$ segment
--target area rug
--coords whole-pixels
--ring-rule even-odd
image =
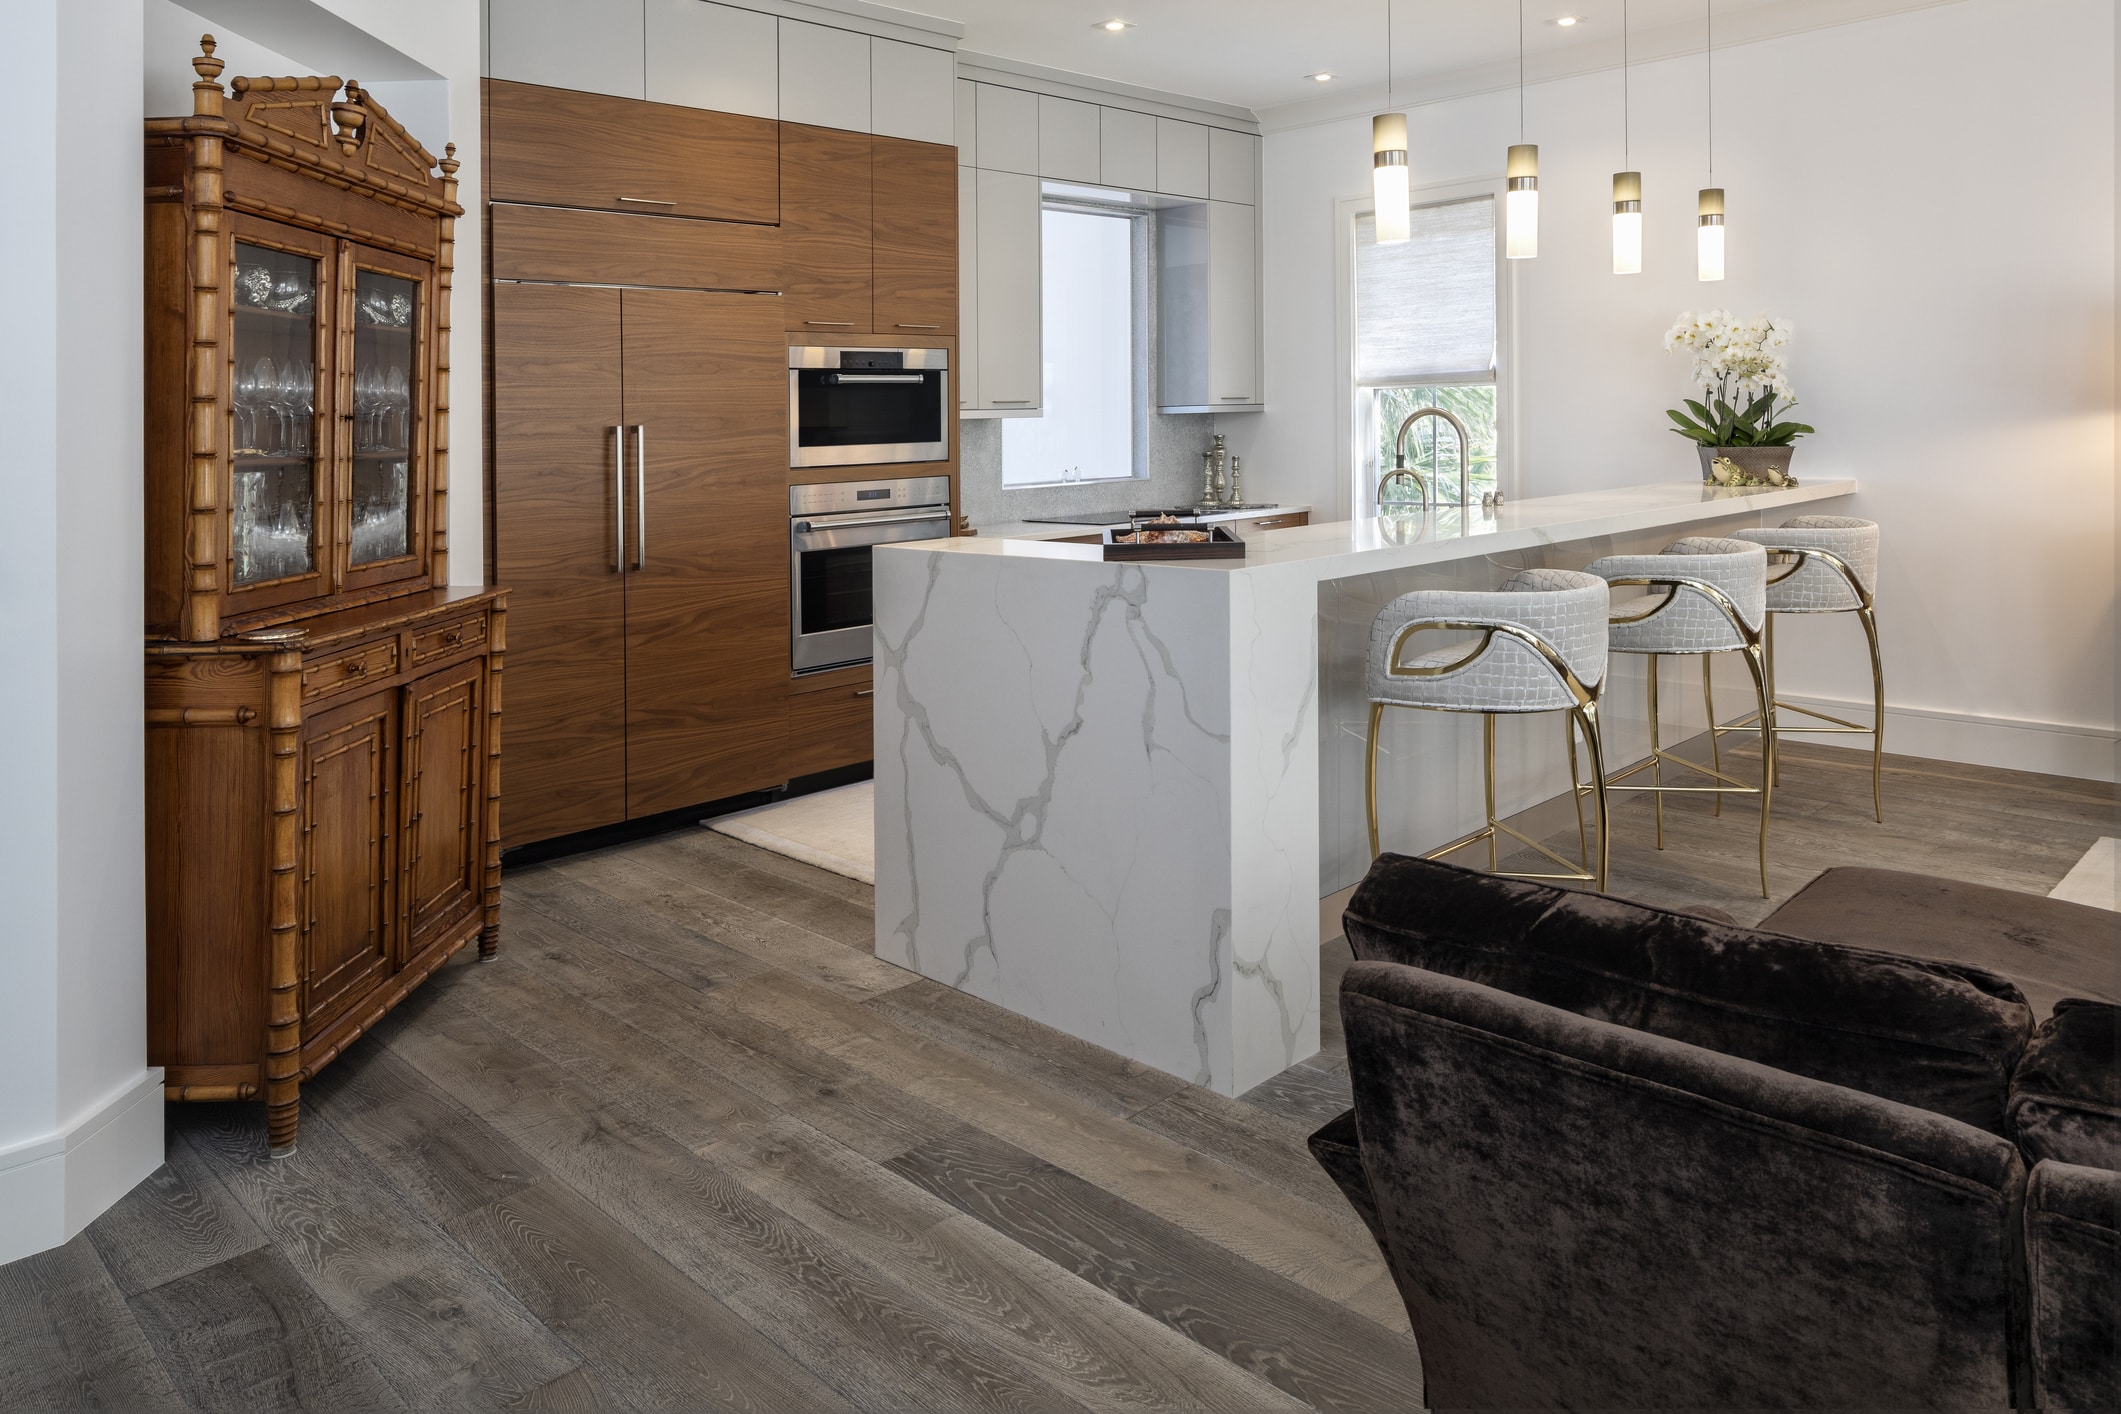
[[[872,782],[864,781],[701,822],[713,830],[764,849],[871,885],[875,882]]]
[[[2121,910],[2121,881],[2117,881],[2117,860],[2121,860],[2121,839],[2107,837],[2099,840],[2050,893],[2051,898],[2113,910]]]

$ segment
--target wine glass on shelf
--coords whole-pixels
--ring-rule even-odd
[[[409,444],[410,402],[408,381],[403,370],[393,365],[387,376],[387,389],[391,411],[390,448],[394,450],[406,450]]]
[[[280,379],[281,401],[286,411],[289,432],[286,453],[292,456],[305,457],[309,454],[314,392],[312,367],[305,361],[294,360],[283,363]]]
[[[278,403],[278,373],[270,357],[260,357],[253,368],[252,377],[254,389],[254,449],[261,454],[269,454],[280,449],[281,438]],[[265,435],[264,420],[271,419],[271,436]]]

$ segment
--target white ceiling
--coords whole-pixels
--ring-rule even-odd
[[[962,49],[1264,111],[1295,105],[1335,107],[1334,96],[1383,88],[1388,0],[897,0],[906,7],[965,25]],[[1392,0],[1393,80],[1402,104],[1515,82],[1519,0]],[[1623,0],[1522,0],[1527,71],[1534,80],[1618,64]],[[1861,19],[1948,0],[1713,0],[1718,45]],[[1634,60],[1698,51],[1703,44],[1705,0],[1625,0]],[[1099,29],[1098,21],[1124,19],[1134,26],[1115,35]],[[1582,23],[1565,29],[1546,22],[1564,15],[1581,16]],[[1321,70],[1340,76],[1328,85],[1305,77]]]

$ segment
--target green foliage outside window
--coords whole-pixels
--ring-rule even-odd
[[[1471,434],[1469,465],[1470,498],[1477,502],[1483,493],[1495,489],[1497,436],[1496,425],[1497,404],[1495,384],[1385,387],[1374,388],[1378,442],[1377,466],[1380,476],[1394,467],[1394,440],[1404,418],[1423,407],[1440,407],[1458,416]],[[1405,464],[1428,480],[1444,503],[1454,502],[1457,494],[1458,449],[1454,430],[1441,418],[1425,418],[1408,430]]]

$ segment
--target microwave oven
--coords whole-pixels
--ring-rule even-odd
[[[947,349],[795,346],[788,349],[790,467],[800,468],[946,461],[949,456],[950,391]]]

